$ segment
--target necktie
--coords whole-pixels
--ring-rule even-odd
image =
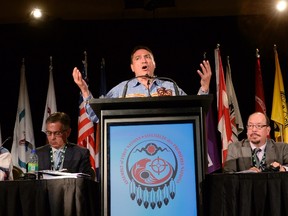
[[[61,150],[56,150],[54,153],[54,162],[55,160],[54,166],[57,171],[57,167],[58,168],[61,157]]]
[[[260,161],[257,154],[262,151],[261,150],[260,148],[255,148],[253,151],[252,158],[253,156],[253,162],[256,167],[259,168],[260,164]]]

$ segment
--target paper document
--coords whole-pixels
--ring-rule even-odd
[[[57,171],[49,170],[43,170],[41,171],[37,172],[41,174],[42,174],[44,180],[45,179],[51,179],[68,178],[90,178],[90,175],[83,173],[73,173]]]

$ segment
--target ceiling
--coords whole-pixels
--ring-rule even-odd
[[[47,19],[76,20],[96,20],[113,19],[164,18],[189,17],[218,16],[256,15],[263,14],[270,14],[274,9],[273,3],[274,5],[275,0],[192,0],[37,0],[39,1],[33,0],[11,0],[0,2],[1,11],[0,16],[0,23],[24,23],[29,21],[29,14],[33,7],[42,7]]]

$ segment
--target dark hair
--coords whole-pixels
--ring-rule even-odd
[[[146,46],[140,45],[137,46],[133,48],[135,49],[132,50],[130,60],[132,64],[133,60],[133,56],[135,53],[137,51],[141,49],[148,50],[146,51],[150,52],[153,57],[154,57],[153,53],[152,53],[151,49]]]
[[[70,124],[71,120],[69,116],[66,113],[62,112],[56,112],[52,114],[46,119],[46,124],[49,123],[53,123],[58,122],[62,123],[63,127],[63,128],[61,129],[66,130],[70,128]]]

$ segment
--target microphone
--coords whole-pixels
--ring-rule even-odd
[[[126,96],[128,85],[129,82],[137,78],[143,78],[154,79],[158,76],[152,75],[154,76],[151,76],[147,74],[143,75],[140,75],[132,78],[127,81],[124,87],[122,95],[122,98],[125,98]],[[150,82],[149,80],[148,87],[149,87]],[[149,93],[150,95],[150,92]]]
[[[2,144],[0,146],[1,147],[6,143],[12,139],[12,137],[7,137],[6,141],[5,139],[3,143],[2,141]]]
[[[4,139],[4,142],[1,143],[0,148],[0,154],[5,153],[1,151],[4,149],[5,151],[5,148],[3,146],[4,144],[8,142],[8,141],[12,139],[12,137],[8,137],[5,141]]]
[[[122,97],[125,98],[126,96],[128,85],[129,82],[134,79],[139,78],[144,78],[153,79],[158,78],[156,79],[162,80],[169,81],[173,83],[175,94],[177,96],[179,96],[179,88],[177,84],[173,79],[166,77],[158,77],[155,75],[151,76],[147,74],[143,75],[142,75],[134,77],[127,81],[125,85],[123,90]],[[147,82],[149,88],[150,82],[150,81]],[[149,92],[149,96],[150,95],[150,91],[148,88]]]
[[[149,97],[151,97],[150,88],[150,79],[147,80],[148,93]]]

